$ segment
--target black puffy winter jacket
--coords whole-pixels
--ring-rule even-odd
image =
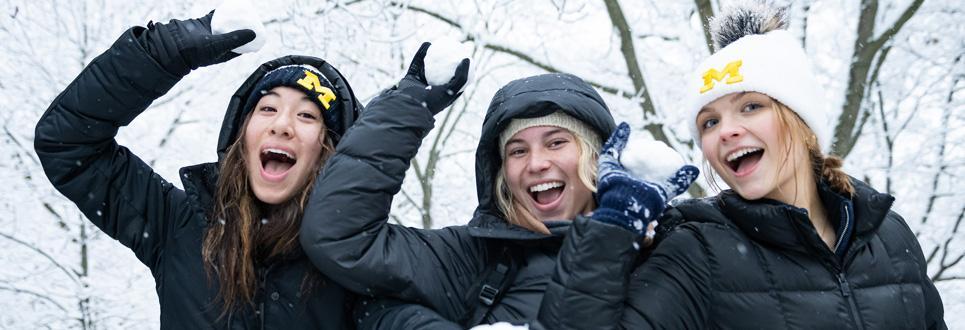
[[[450,320],[459,320],[479,302],[470,293],[470,288],[493,258],[491,254],[505,246],[516,251],[522,265],[504,296],[481,322],[509,321],[519,323],[534,321],[545,286],[554,267],[562,236],[569,226],[570,221],[550,221],[547,225],[553,234],[548,236],[506,223],[496,206],[493,187],[497,172],[501,166],[498,144],[498,135],[512,118],[542,116],[558,109],[585,122],[602,136],[607,136],[616,127],[603,100],[590,86],[575,76],[557,74],[532,77],[511,82],[496,93],[486,116],[476,154],[476,185],[479,204],[469,225],[431,230],[422,230],[387,223],[392,199],[399,191],[409,164],[434,123],[432,114],[416,100],[396,91],[388,91],[371,102],[355,126],[347,133],[316,184],[303,220],[301,236],[303,247],[315,264],[328,276],[352,291],[368,295],[381,295],[422,304]]]
[[[218,163],[201,164],[180,169],[184,190],[178,189],[160,177],[146,164],[114,140],[119,127],[127,125],[156,99],[165,93],[182,78],[165,72],[146,51],[138,39],[144,28],[136,27],[127,31],[105,52],[93,60],[53,102],[36,126],[35,147],[47,176],[57,189],[76,204],[88,219],[107,234],[132,250],[140,261],[149,267],[155,280],[160,306],[161,327],[168,329],[230,328],[235,329],[273,328],[278,329],[343,329],[350,324],[345,306],[350,294],[331,280],[306,296],[301,295],[300,285],[304,275],[313,267],[301,251],[261,267],[254,307],[241,310],[219,320],[221,305],[216,303],[218,283],[207,279],[202,261],[201,244],[206,229],[218,172]],[[342,95],[352,95],[351,100],[345,98],[339,109],[348,126],[359,111],[347,81],[331,66],[318,58],[289,56],[266,63],[257,69],[231,98],[218,145],[219,159],[237,134],[244,117],[242,105],[257,81],[270,70],[281,65],[301,63],[314,65],[327,75]]]
[[[926,264],[918,242],[902,218],[889,210],[895,198],[876,191],[860,181],[852,180],[856,192],[850,203],[821,183],[819,193],[828,211],[853,206],[854,233],[842,259],[832,253],[818,235],[803,209],[768,200],[746,201],[729,189],[716,197],[683,201],[666,212],[660,223],[680,223],[642,264],[631,273],[633,235],[621,228],[594,221],[577,221],[560,254],[560,263],[544,298],[539,317],[542,325],[551,329],[592,329],[615,328],[640,329],[764,328],[771,329],[944,329],[943,308],[937,291],[926,273]],[[574,273],[569,266],[593,263],[595,272]]]

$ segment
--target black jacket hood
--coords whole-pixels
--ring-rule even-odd
[[[337,132],[346,132],[359,116],[362,108],[347,80],[336,68],[324,60],[316,57],[297,55],[288,55],[265,63],[258,67],[244,82],[231,97],[223,122],[217,148],[219,164],[224,157],[228,148],[237,138],[238,131],[250,110],[244,108],[245,102],[259,81],[270,71],[281,66],[297,64],[306,64],[317,68],[334,85],[337,96],[341,101],[328,111],[340,111],[342,120],[341,127],[329,127],[328,136],[336,145],[341,137]]]
[[[513,118],[531,118],[544,116],[559,110],[587,124],[600,135],[601,141],[605,141],[615,128],[614,120],[601,96],[587,83],[578,77],[570,74],[555,73],[534,76],[513,81],[498,90],[491,102],[484,120],[476,153],[476,161],[475,165],[477,193],[479,204],[470,223],[470,228],[474,236],[506,238],[506,233],[494,233],[507,229],[519,233],[520,237],[537,235],[544,236],[516,226],[509,225],[496,203],[494,183],[502,161],[498,146],[500,134]]]

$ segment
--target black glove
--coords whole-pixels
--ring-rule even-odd
[[[433,114],[437,114],[450,105],[462,94],[460,91],[467,81],[468,72],[470,61],[468,58],[462,60],[458,66],[452,79],[445,84],[429,86],[425,74],[425,65],[424,60],[431,43],[425,41],[415,55],[411,63],[406,75],[399,83],[397,87],[400,91],[418,100],[422,101],[424,106],[428,108]]]
[[[172,20],[167,23],[149,23],[146,31],[139,36],[139,40],[153,58],[159,62],[165,70],[174,75],[184,76],[194,69],[201,67],[224,62],[241,55],[230,51],[255,39],[255,33],[249,29],[238,30],[222,34],[211,34],[211,22],[214,10],[203,17],[197,19],[179,20]]]

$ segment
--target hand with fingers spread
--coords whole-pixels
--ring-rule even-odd
[[[397,85],[398,90],[418,100],[422,101],[424,106],[430,110],[433,114],[437,114],[452,104],[462,93],[460,91],[467,82],[468,73],[470,62],[468,58],[462,60],[457,67],[451,80],[444,84],[440,85],[429,85],[426,79],[425,68],[426,64],[424,62],[431,43],[425,41],[419,49],[413,58],[406,75]]]
[[[593,212],[591,219],[623,227],[642,236],[646,234],[649,224],[661,215],[670,199],[686,191],[699,174],[699,170],[693,165],[684,165],[668,178],[660,182],[653,182],[634,177],[619,160],[630,136],[630,126],[622,122],[604,145],[598,161],[598,183],[597,190],[598,208]]]
[[[139,36],[141,43],[152,57],[169,73],[180,76],[187,75],[191,70],[206,66],[224,62],[241,55],[230,51],[255,39],[255,34],[252,30],[243,29],[221,34],[212,34],[211,23],[214,11],[200,18],[184,20],[172,20],[167,23],[149,23],[147,29]]]

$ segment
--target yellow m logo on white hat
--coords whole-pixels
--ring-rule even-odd
[[[737,83],[743,81],[743,76],[740,74],[739,69],[742,64],[742,60],[736,60],[727,64],[722,71],[717,71],[716,69],[712,68],[707,71],[702,75],[704,84],[702,88],[701,86],[700,93],[702,94],[712,89],[715,85],[714,81],[720,81],[725,77],[729,77],[725,82],[729,84]]]

